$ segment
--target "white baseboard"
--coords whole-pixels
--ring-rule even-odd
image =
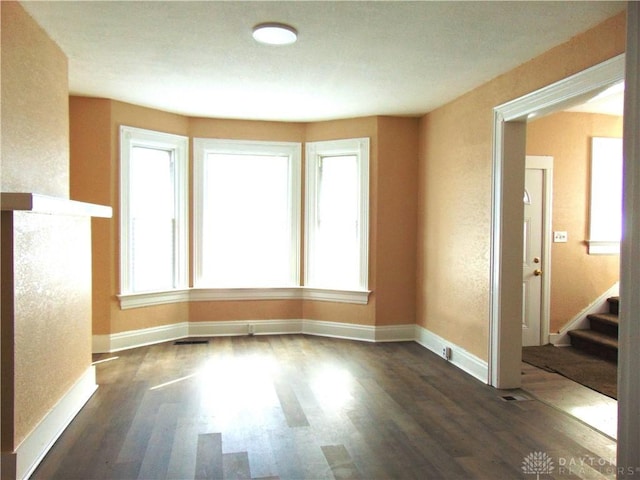
[[[93,335],[93,353],[108,353],[178,339],[187,337],[189,334],[189,322],[181,322],[175,324],[136,330],[104,335]]]
[[[449,347],[451,350],[451,355],[448,361],[457,367],[484,383],[488,383],[488,363],[484,361],[462,348],[446,340],[434,333],[420,326],[416,326],[416,342],[428,349],[442,358],[442,351],[443,347]]]
[[[452,354],[449,362],[486,384],[488,376],[488,367],[487,363],[460,347],[419,326],[411,324],[384,326],[373,326],[305,319],[267,320],[217,321],[197,322],[184,322],[165,326],[119,333],[111,335],[95,335],[93,345],[101,348],[93,353],[104,353],[191,337],[239,336],[243,335],[302,334],[371,342],[415,341],[440,356],[443,346],[450,346]]]
[[[388,342],[411,341],[415,341],[416,337],[416,324],[405,324],[403,325],[399,325],[381,326],[375,327],[375,342]]]
[[[353,324],[314,320],[303,320],[303,334],[328,337],[372,342],[375,341],[375,331],[376,327],[372,326]]]
[[[85,372],[17,448],[12,458],[15,462],[15,478],[24,479],[30,476],[54,443],[93,394],[97,388],[95,377],[95,366],[90,366]],[[11,457],[3,455],[3,463]]]
[[[557,333],[551,333],[549,336],[549,342],[557,346],[567,346],[571,344],[568,331],[572,330],[589,328],[589,324],[588,315],[592,314],[608,312],[609,310],[607,299],[611,297],[619,295],[619,283],[616,283],[582,311],[573,318]]]
[[[186,322],[108,335],[93,335],[93,353],[106,353],[190,337],[238,336],[252,333],[256,335],[289,334],[304,334],[373,342],[410,341],[415,340],[415,325],[398,325],[378,327],[354,324],[304,319],[284,319],[280,320],[259,320]]]
[[[257,320],[223,321],[188,322],[188,336],[193,337],[237,336],[253,334],[257,335],[282,334],[291,334],[302,333],[302,320],[292,319],[284,320]]]

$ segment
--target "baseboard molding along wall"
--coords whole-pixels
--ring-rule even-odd
[[[113,334],[93,335],[92,342],[92,349],[93,353],[107,353],[169,341],[187,337],[189,336],[189,322],[180,322],[180,323],[123,332]]]
[[[462,348],[448,341],[434,333],[416,324],[415,329],[415,341],[437,355],[444,358],[443,349],[448,348],[448,361],[465,372],[484,383],[488,383],[488,363]]]
[[[2,463],[3,472],[14,471],[16,476],[12,478],[24,479],[30,476],[54,443],[93,394],[97,388],[95,373],[95,368],[92,364],[85,372],[17,448],[13,454],[3,454]],[[4,465],[7,461],[15,463],[12,465]]]
[[[107,335],[93,335],[93,353],[107,353],[189,337],[239,336],[243,335],[304,334],[372,342],[407,341],[414,341],[414,325],[398,325],[378,327],[354,324],[302,319],[285,319],[281,320],[253,320],[231,321],[185,322]]]
[[[600,296],[592,303],[574,317],[557,333],[551,333],[549,336],[549,342],[554,345],[559,346],[569,346],[571,343],[568,331],[572,330],[589,328],[589,324],[588,315],[592,314],[608,312],[609,310],[607,299],[611,297],[619,295],[619,284],[618,282]]]
[[[106,353],[189,337],[239,336],[244,335],[303,334],[345,339],[372,342],[415,341],[441,357],[443,347],[449,347],[451,354],[448,360],[456,366],[484,383],[488,382],[488,364],[462,348],[415,324],[380,326],[372,326],[305,319],[287,319],[285,320],[253,320],[231,321],[187,322],[108,335],[94,335],[93,339],[94,353]]]

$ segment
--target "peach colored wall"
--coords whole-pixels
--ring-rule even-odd
[[[568,243],[552,243],[551,262],[551,285],[550,332],[556,332],[619,280],[619,255],[589,255],[586,241],[589,236],[589,208],[591,137],[622,137],[622,117],[570,112],[561,112],[529,122],[527,130],[527,155],[549,155],[554,157],[552,230],[568,231]]]
[[[91,365],[90,322],[91,315],[90,220],[86,218],[18,212],[2,212],[2,247],[2,320],[3,342],[12,344],[12,351],[3,348],[3,381],[2,390],[3,451],[13,451]],[[17,2],[0,2],[2,30],[2,190],[31,192],[65,198],[69,198],[69,131],[67,58]],[[11,429],[5,431],[6,423],[12,423]]]
[[[76,200],[112,206],[114,201],[114,184],[104,180],[112,177],[111,148],[111,102],[107,100],[73,97],[69,98],[70,119],[70,194]],[[112,267],[112,261],[116,249],[110,239],[113,235],[114,219],[97,218],[92,220],[92,267],[93,277],[92,328],[94,334],[105,334],[109,332],[110,318],[110,306],[113,294],[111,286],[117,279]]]
[[[303,142],[305,133],[305,125],[304,123],[239,120],[200,118],[189,118],[189,135],[195,138],[215,138],[241,140],[272,141],[297,142]]]
[[[67,58],[61,50],[31,18],[17,2],[3,1],[0,6],[2,19],[1,39],[2,49],[1,63],[2,73],[1,91],[2,101],[2,176],[1,191],[6,192],[29,192],[69,198],[68,111]]]
[[[490,285],[491,187],[493,108],[622,53],[625,47],[625,17],[622,13],[583,33],[428,114],[421,119],[418,212],[417,323],[484,360],[488,357],[489,297]]]
[[[375,252],[376,260],[376,325],[410,324],[415,323],[416,289],[416,242],[418,147],[418,134],[419,118],[378,117],[378,155],[376,179],[377,183],[375,200],[377,213],[374,228],[377,240]]]

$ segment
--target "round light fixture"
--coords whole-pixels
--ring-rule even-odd
[[[270,45],[286,45],[294,43],[297,39],[297,31],[292,27],[288,25],[279,23],[263,23],[255,26],[253,29],[253,38],[258,42]]]

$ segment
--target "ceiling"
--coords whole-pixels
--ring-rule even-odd
[[[537,2],[327,1],[204,1],[124,1],[22,1],[23,6],[60,46],[69,59],[69,82],[70,94],[109,98],[191,116],[296,121],[311,121],[372,115],[418,115],[426,113],[609,18],[625,8],[625,2]],[[287,46],[268,46],[256,43],[251,35],[253,25],[268,21],[287,22],[299,31],[298,43]]]

